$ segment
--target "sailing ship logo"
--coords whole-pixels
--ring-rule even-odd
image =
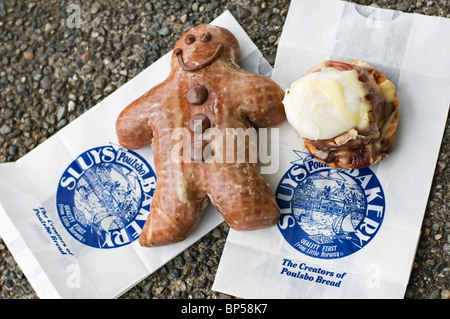
[[[367,168],[357,170],[349,169],[334,169],[318,162],[308,153],[294,151],[299,157],[281,179],[276,191],[276,198],[281,211],[281,216],[278,228],[287,242],[295,249],[309,256],[324,259],[332,259],[345,257],[356,252],[369,243],[381,227],[385,211],[385,198],[383,190],[378,179],[371,169]]]
[[[81,243],[97,248],[112,248],[126,245],[138,238],[149,213],[150,206],[156,185],[156,176],[152,168],[139,154],[116,145],[110,145],[91,149],[78,156],[67,168],[60,179],[57,192],[57,203],[58,213],[63,225],[72,236]]]

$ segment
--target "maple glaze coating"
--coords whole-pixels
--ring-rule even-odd
[[[194,143],[194,131],[189,129],[192,117],[200,118],[204,130],[213,129],[225,133],[227,128],[269,127],[284,121],[285,115],[282,103],[284,92],[277,84],[268,78],[247,72],[238,67],[240,45],[233,34],[224,28],[208,25],[201,25],[184,34],[175,44],[171,62],[171,72],[166,80],[151,89],[124,109],[116,121],[117,136],[121,145],[130,149],[137,149],[151,144],[153,150],[157,183],[149,215],[139,239],[141,246],[158,246],[183,241],[196,226],[209,202],[213,204],[232,228],[239,230],[249,230],[272,226],[278,222],[280,213],[272,191],[259,173],[256,163],[250,163],[248,159],[243,163],[197,158],[183,161],[173,161],[172,152],[181,141],[173,138],[172,133],[178,128],[185,128]],[[214,140],[215,145],[226,142],[222,140]],[[196,142],[204,148],[208,142]],[[184,147],[181,152],[192,148]],[[245,151],[250,151],[247,144]],[[234,152],[243,151],[235,148]]]

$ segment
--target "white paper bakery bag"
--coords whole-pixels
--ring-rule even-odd
[[[173,258],[223,221],[222,216],[210,205],[193,233],[184,241],[176,244],[153,248],[142,248],[137,241],[148,213],[156,183],[151,146],[132,151],[119,147],[115,129],[116,118],[125,107],[168,76],[170,69],[170,52],[86,113],[25,156],[13,163],[0,164],[0,235],[40,298],[112,298],[118,296]],[[241,67],[254,73],[266,74],[272,69],[257,48],[231,14],[227,11],[212,23],[227,28],[235,35],[241,45]]]
[[[394,148],[390,155],[377,164],[360,170],[334,169],[319,163],[305,149],[302,140],[286,120],[279,128],[279,147],[273,145],[272,154],[279,153],[276,173],[264,175],[273,190],[281,210],[281,219],[277,226],[262,230],[249,232],[230,231],[213,286],[214,290],[246,298],[403,298],[416,250],[425,209],[450,104],[450,20],[356,5],[351,3],[329,0],[292,0],[279,45],[273,75],[274,80],[286,89],[314,65],[329,59],[345,61],[363,60],[382,72],[396,85],[400,104],[400,116]]]

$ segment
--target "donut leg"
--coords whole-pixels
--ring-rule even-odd
[[[224,164],[219,167],[210,169],[206,177],[208,188],[208,194],[211,201],[222,215],[231,228],[238,230],[253,230],[272,226],[279,222],[280,210],[276,202],[272,191],[265,181],[259,173],[255,166],[243,163],[245,164]]]
[[[157,185],[152,202],[149,215],[139,238],[139,243],[143,246],[160,246],[179,242],[185,239],[195,227],[199,221],[205,208],[210,201],[206,195],[197,195],[188,187],[178,192],[165,184],[177,185],[173,183],[163,183],[160,178],[160,185]]]

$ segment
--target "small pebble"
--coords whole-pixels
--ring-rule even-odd
[[[74,101],[70,100],[68,103],[67,107],[69,112],[73,112],[75,109],[76,104],[75,103]]]
[[[33,52],[28,51],[24,51],[23,54],[24,59],[29,60],[33,59],[34,57],[34,56]]]
[[[0,129],[0,134],[6,135],[7,134],[11,132],[11,127],[6,124],[5,124],[1,126]]]
[[[181,274],[181,273],[180,269],[176,268],[172,268],[171,270],[170,268],[170,276],[172,276],[174,278],[179,278]]]
[[[31,74],[33,80],[37,82],[38,82],[42,79],[43,75],[42,71],[38,69],[37,70],[33,70]]]
[[[51,78],[47,76],[45,76],[45,78],[44,76],[40,82],[42,89],[45,89],[43,90],[47,91],[51,89],[51,86],[53,82]]]
[[[434,289],[429,296],[428,299],[437,299],[441,297],[441,290],[439,289]]]
[[[444,289],[441,294],[443,300],[444,299],[450,299],[450,290]]]

